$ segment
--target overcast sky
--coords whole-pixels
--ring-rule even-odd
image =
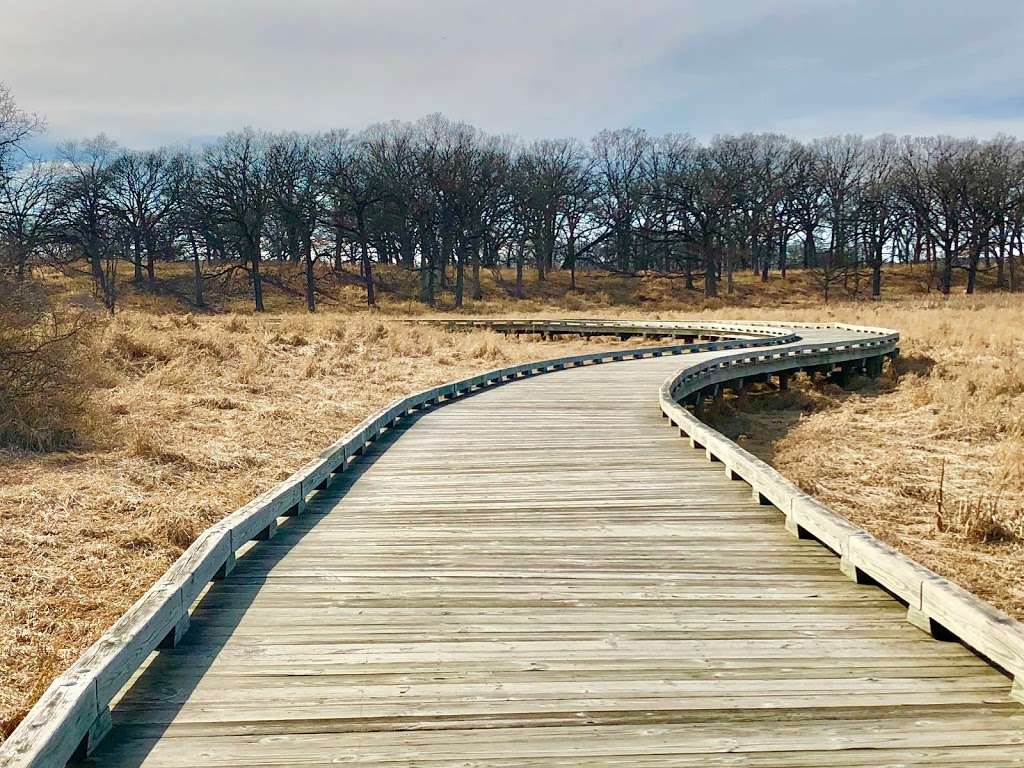
[[[356,128],[391,118],[411,120],[436,111],[492,131],[526,136],[590,136],[601,128],[636,126],[655,132],[688,132],[705,138],[720,132],[777,131],[805,138],[833,133],[940,133],[989,135],[1002,131],[1024,135],[1023,1],[1015,0],[442,0],[0,0],[0,74],[23,107],[48,116],[50,142],[104,132],[125,145],[144,147],[167,142],[197,142],[244,125],[270,129]]]

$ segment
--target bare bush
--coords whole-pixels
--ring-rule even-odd
[[[88,400],[93,380],[88,357],[93,321],[90,313],[79,310],[55,308],[39,288],[24,284],[16,285],[0,283],[0,445],[36,450],[50,450],[66,448],[78,443],[89,429],[91,421]]]

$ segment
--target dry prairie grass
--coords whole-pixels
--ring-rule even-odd
[[[557,270],[548,273],[542,282],[532,270],[527,273],[521,298],[515,298],[514,269],[484,269],[481,274],[482,299],[473,300],[468,285],[462,315],[538,315],[587,314],[592,317],[612,314],[639,316],[652,312],[707,311],[733,307],[742,312],[764,308],[819,307],[822,299],[811,274],[795,268],[783,279],[776,273],[766,283],[749,271],[737,272],[734,277],[735,291],[730,295],[722,285],[720,298],[706,300],[700,280],[689,290],[681,278],[656,274],[624,275],[598,270],[580,270],[575,291],[571,288],[569,273]],[[119,305],[154,314],[178,314],[190,307],[192,277],[190,264],[159,264],[155,289],[134,284],[125,276],[118,285]],[[418,273],[389,264],[376,266],[378,312],[400,316],[425,314],[419,299]],[[365,291],[360,278],[350,265],[338,273],[324,263],[318,268],[318,300],[323,311],[348,313],[365,309]],[[264,296],[268,312],[304,312],[304,274],[298,265],[266,262]],[[204,295],[211,311],[249,314],[252,308],[251,287],[245,272],[238,271],[208,282]],[[894,266],[885,272],[883,295],[887,298],[928,296],[932,280],[927,264]],[[64,292],[80,303],[91,290],[83,276],[69,277],[51,271],[38,273],[52,290]],[[862,297],[868,289],[866,279],[850,278],[846,287],[834,286],[834,297],[840,301],[858,291]],[[437,311],[454,311],[450,289],[437,294]],[[992,281],[989,275],[978,277],[981,291]],[[212,264],[209,271],[223,271],[225,264]]]
[[[0,735],[15,724],[43,689],[131,603],[205,526],[281,479],[367,414],[400,394],[501,364],[595,348],[579,342],[547,343],[515,340],[484,332],[460,334],[397,325],[386,317],[425,311],[399,291],[384,294],[379,314],[352,312],[361,302],[360,287],[346,284],[333,292],[333,305],[349,313],[188,316],[175,296],[126,293],[127,310],[105,330],[95,355],[101,389],[93,404],[106,416],[94,428],[92,442],[69,453],[0,452],[0,671]],[[890,290],[902,299],[819,305],[804,275],[763,284],[741,275],[737,295],[710,302],[670,281],[582,275],[580,291],[568,292],[566,275],[556,272],[543,286],[531,281],[526,300],[513,300],[491,276],[482,302],[470,302],[463,314],[664,319],[774,319],[851,322],[892,327],[903,333],[903,358],[896,373],[847,393],[834,387],[799,388],[785,395],[751,395],[740,409],[726,406],[719,425],[834,508],[917,559],[1012,613],[1024,618],[1024,548],[1019,539],[1024,487],[1024,311],[1017,296],[939,299],[927,292],[921,272],[893,272]],[[220,305],[248,311],[244,286],[224,292]],[[270,308],[295,308],[296,297],[269,291]],[[398,284],[402,274],[384,276]]]
[[[218,316],[162,315],[128,311],[106,328],[96,351],[106,375],[95,404],[106,416],[89,443],[70,453],[0,452],[0,671],[0,734],[12,728],[51,680],[120,615],[206,526],[282,479],[378,407],[402,394],[508,363],[555,356],[569,349],[597,349],[580,342],[548,343],[503,338],[489,332],[454,334],[423,327],[412,328],[365,315]]]
[[[761,311],[750,315],[853,322],[895,328],[902,332],[901,360],[878,381],[858,380],[848,392],[830,384],[811,386],[805,382],[789,393],[750,394],[739,403],[726,404],[715,425],[830,506],[905,553],[1017,617],[1024,618],[1024,305],[1017,296],[994,296],[924,299],[876,304],[843,304],[824,310]]]

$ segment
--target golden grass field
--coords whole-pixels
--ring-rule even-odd
[[[787,393],[755,392],[720,405],[711,423],[839,512],[917,560],[1019,618],[1024,618],[1024,303],[1014,296],[984,296],[976,298],[954,297],[947,300],[905,300],[877,305],[837,305],[825,311],[756,312],[752,315],[842,321],[890,327],[901,331],[901,360],[878,381],[858,380],[848,392],[830,383],[812,386],[805,381]]]
[[[0,450],[0,513],[6,522],[0,552],[0,734],[14,726],[47,684],[124,611],[206,526],[283,478],[379,406],[404,393],[503,364],[610,346],[610,342],[516,340],[481,331],[459,334],[398,323],[397,316],[433,314],[402,295],[407,278],[396,274],[379,310],[366,311],[357,285],[335,284],[317,316],[302,315],[300,297],[269,291],[267,314],[250,315],[243,288],[227,286],[216,298],[218,313],[189,314],[173,296],[124,292],[125,309],[97,333],[90,365],[97,387],[81,417],[88,426],[83,444],[63,453]],[[830,386],[799,386],[787,394],[752,393],[718,408],[716,424],[837,510],[919,560],[1012,613],[1024,618],[1024,310],[1018,297],[994,294],[943,300],[927,292],[923,272],[897,274],[893,299],[820,304],[798,273],[789,282],[741,280],[737,296],[709,302],[669,281],[582,276],[580,291],[568,294],[565,276],[557,273],[542,287],[532,283],[526,300],[511,300],[489,275],[484,300],[465,307],[465,315],[600,316],[654,318],[835,320],[893,327],[903,333],[902,361],[878,383],[859,382],[849,393]]]
[[[97,344],[104,380],[92,403],[94,428],[90,443],[74,451],[44,454],[0,450],[0,512],[5,522],[0,554],[0,731],[10,730],[53,677],[66,667],[156,579],[203,528],[284,478],[370,413],[394,398],[433,385],[511,363],[556,356],[566,349],[597,349],[595,345],[508,339],[487,331],[459,334],[360,315],[211,316],[161,315],[126,310],[105,329]]]

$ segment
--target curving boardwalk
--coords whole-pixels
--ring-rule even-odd
[[[375,765],[435,768],[502,766],[804,766],[1024,766],[1024,707],[1010,698],[1009,679],[957,643],[941,642],[906,623],[906,609],[877,587],[856,584],[839,571],[835,556],[815,541],[794,538],[784,529],[778,509],[752,501],[749,486],[730,480],[661,416],[658,390],[684,359],[663,357],[559,371],[503,385],[403,419],[300,515],[244,555],[227,578],[214,583],[193,612],[190,628],[176,647],[156,654],[112,707],[113,729],[94,751],[89,764],[124,767]],[[835,340],[837,331],[808,330],[802,339]],[[718,354],[687,355],[685,364]]]

